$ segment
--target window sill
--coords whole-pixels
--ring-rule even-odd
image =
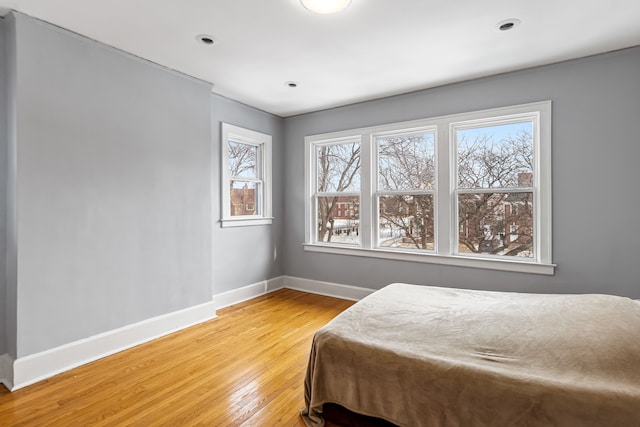
[[[455,255],[440,255],[432,253],[419,253],[408,251],[404,251],[377,249],[369,249],[331,245],[313,244],[306,243],[304,246],[305,251],[376,258],[416,262],[420,262],[462,267],[478,268],[536,274],[547,275],[553,275],[555,270],[556,265],[522,260],[507,260],[457,256]]]
[[[271,225],[272,223],[273,217],[246,217],[244,218],[227,218],[220,220],[221,227],[225,228],[234,227],[253,226],[262,225]]]

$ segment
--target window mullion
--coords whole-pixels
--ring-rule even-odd
[[[315,195],[319,197],[334,197],[355,196],[360,197],[360,192],[348,191],[344,191],[346,192],[316,192]]]
[[[229,181],[235,181],[248,182],[257,183],[261,183],[264,181],[260,178],[253,178],[238,176],[231,176],[229,179]]]
[[[374,237],[377,230],[375,214],[373,193],[374,195],[375,185],[374,180],[377,175],[375,171],[375,151],[372,146],[372,141],[371,134],[361,134],[361,184],[360,209],[359,213],[361,244],[363,248],[372,248],[374,243]]]
[[[414,189],[410,190],[385,190],[374,192],[374,196],[387,196],[408,195],[433,195],[437,192],[434,190],[427,190]]]
[[[447,255],[452,254],[452,243],[455,237],[455,229],[452,219],[455,206],[455,180],[453,176],[455,169],[453,166],[455,159],[455,152],[452,144],[450,140],[450,129],[447,123],[439,123],[436,142],[436,161],[437,185],[436,210],[435,214],[436,226],[435,247],[436,253]]]
[[[489,188],[458,188],[456,191],[457,194],[474,194],[497,193],[522,193],[526,192],[533,193],[536,189],[533,187],[519,187],[515,188],[511,187],[493,187]]]

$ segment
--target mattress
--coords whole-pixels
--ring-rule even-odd
[[[506,293],[398,284],[392,284],[366,297],[342,313],[314,335],[305,382],[305,407],[301,414],[308,426],[324,426],[323,403],[334,403],[357,413],[384,419],[397,425],[417,427],[534,426],[640,426],[640,303],[631,299],[607,295],[567,295]]]

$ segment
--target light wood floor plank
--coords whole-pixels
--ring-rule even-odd
[[[240,304],[219,310],[217,318],[69,371],[12,393],[0,386],[0,426],[80,425],[113,426],[127,425],[138,426],[305,426],[298,414],[303,405],[303,382],[313,333],[354,302],[286,289],[282,289]]]

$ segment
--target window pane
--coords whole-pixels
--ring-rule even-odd
[[[258,147],[253,145],[241,143],[233,141],[228,141],[229,149],[229,174],[231,177],[258,178],[257,173],[257,169]]]
[[[231,181],[230,198],[230,216],[237,216],[256,215],[260,213],[257,211],[258,201],[258,195],[260,188],[259,183],[247,181]]]
[[[317,204],[318,231],[317,238],[317,242],[326,242],[352,244],[359,244],[359,208],[360,198],[357,196],[342,196],[338,197],[317,197]]]
[[[405,190],[433,188],[435,176],[434,153],[435,138],[433,132],[428,133],[397,135],[376,138],[378,145],[378,189],[383,190]]]
[[[417,195],[387,195],[379,197],[379,247],[386,247],[434,250],[434,219],[433,194],[419,194]]]
[[[482,188],[531,187],[533,180],[533,124],[530,120],[525,122],[479,127],[468,129],[460,129],[456,131],[458,184],[462,188]]]
[[[317,163],[317,191],[324,192],[359,191],[360,187],[360,146],[359,142],[351,142],[349,143],[325,146],[318,146],[316,159]]]
[[[530,258],[534,258],[533,237],[533,192],[519,192],[517,193],[484,193],[459,195],[458,200],[459,243],[458,248],[458,253],[476,253]]]

